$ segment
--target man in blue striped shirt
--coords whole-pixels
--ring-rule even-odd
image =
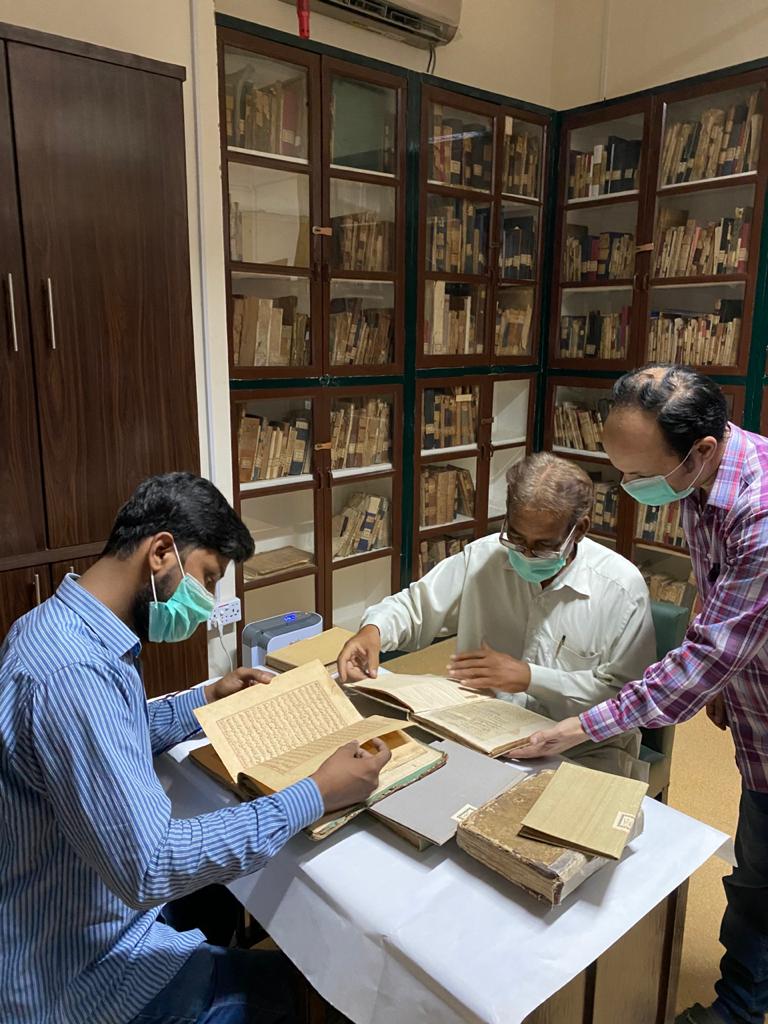
[[[214,587],[231,561],[241,562],[253,554],[253,538],[217,489],[197,476],[179,473],[146,479],[120,511],[101,559],[80,578],[68,576],[53,597],[15,623],[0,650],[0,1020],[5,1024],[187,1024],[277,1024],[294,1020],[285,965],[252,952],[207,946],[200,931],[175,932],[159,916],[164,903],[213,883],[222,883],[259,868],[299,831],[328,811],[366,799],[389,755],[381,742],[374,756],[351,744],[340,749],[311,777],[275,795],[187,820],[172,819],[170,804],[154,772],[152,757],[198,731],[192,709],[269,677],[243,668],[207,685],[147,703],[137,663],[142,640],[182,641],[209,617]]]

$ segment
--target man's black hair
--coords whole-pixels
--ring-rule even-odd
[[[625,374],[614,383],[612,396],[614,409],[633,407],[653,414],[669,448],[684,460],[696,442],[706,436],[712,436],[719,442],[723,439],[729,419],[726,399],[719,385],[712,379],[683,365],[652,363]]]
[[[174,472],[147,478],[140,484],[119,511],[103,552],[104,556],[128,558],[143,540],[163,531],[171,533],[179,549],[206,548],[238,563],[245,561],[254,554],[254,541],[249,531],[221,493],[210,481],[188,472]]]

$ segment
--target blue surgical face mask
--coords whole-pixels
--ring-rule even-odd
[[[158,601],[153,573],[151,579],[154,600],[149,605],[148,639],[152,642],[178,642],[188,639],[202,623],[207,622],[215,605],[215,599],[197,579],[185,573],[174,542],[174,549],[182,574],[182,579],[168,600]]]
[[[576,527],[574,526],[557,554],[545,557],[529,557],[507,546],[507,554],[510,565],[525,582],[540,584],[552,578],[564,568],[570,551],[570,542]]]
[[[633,499],[644,505],[657,506],[662,506],[689,496],[693,491],[698,480],[702,473],[709,458],[705,459],[700,469],[690,486],[680,491],[675,491],[669,483],[667,478],[677,471],[685,462],[692,452],[689,452],[680,464],[667,474],[641,478],[626,482],[622,480],[621,486]]]

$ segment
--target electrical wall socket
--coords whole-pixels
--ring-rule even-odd
[[[222,602],[216,605],[208,622],[208,628],[212,630],[217,629],[219,625],[223,626],[240,621],[242,616],[240,599],[236,597],[226,602]]]

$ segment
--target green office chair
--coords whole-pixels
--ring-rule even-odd
[[[666,726],[658,729],[642,729],[640,758],[649,764],[649,786],[648,795],[666,803],[670,776],[672,752],[674,739],[674,726]],[[680,645],[684,637],[690,616],[690,609],[665,602],[651,601],[652,616],[656,633],[656,655],[659,660],[667,653]]]

